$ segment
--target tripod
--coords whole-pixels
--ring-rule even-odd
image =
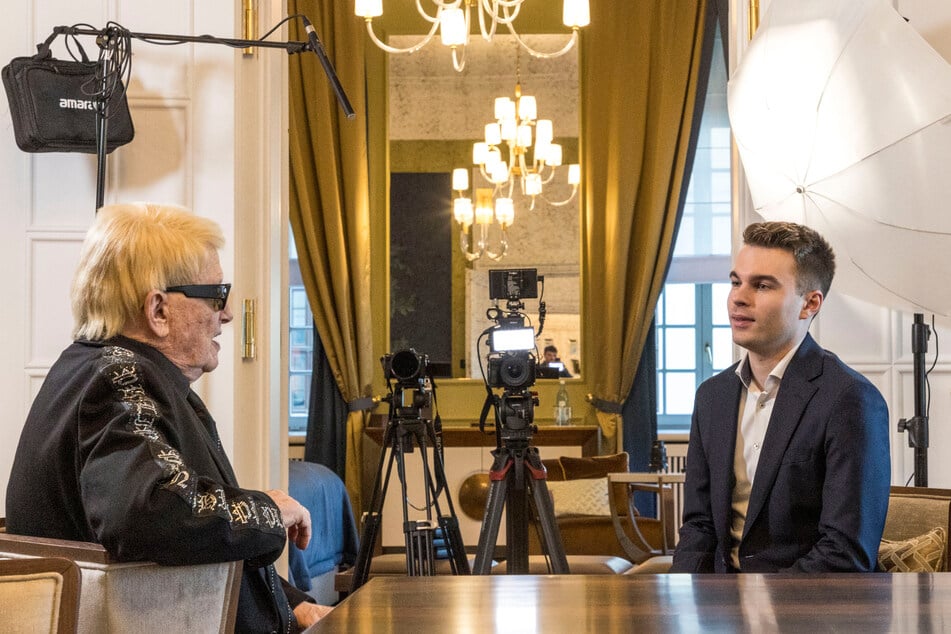
[[[526,393],[514,395],[507,391],[499,402],[490,396],[495,405],[499,440],[497,448],[492,453],[494,460],[490,472],[490,487],[473,570],[474,574],[490,574],[492,553],[497,539],[503,506],[507,506],[506,527],[508,574],[525,574],[529,573],[528,552],[529,492],[532,498],[542,532],[544,548],[550,559],[552,572],[566,575],[569,571],[560,534],[554,519],[553,505],[546,483],[547,474],[536,447],[531,445],[532,432],[537,428],[531,423],[534,397]]]
[[[434,576],[436,554],[435,537],[437,529],[441,529],[449,557],[452,574],[470,574],[459,526],[445,478],[443,460],[432,421],[417,416],[391,416],[384,434],[383,444],[370,510],[364,515],[364,529],[352,579],[351,593],[367,581],[372,555],[381,524],[382,510],[394,462],[400,483],[408,576]],[[410,519],[409,515],[404,454],[412,451],[418,446],[423,472],[426,519]],[[445,493],[448,515],[443,515],[439,503],[440,494]],[[428,445],[433,447],[434,464],[431,472],[427,450]]]

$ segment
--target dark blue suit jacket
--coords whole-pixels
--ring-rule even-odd
[[[742,572],[775,572],[874,571],[887,509],[890,483],[889,424],[886,404],[877,388],[831,353],[822,349],[808,333],[783,375],[755,474],[739,554]],[[703,383],[697,391],[688,451],[684,497],[684,518],[671,572],[727,572],[735,570],[730,561],[733,472],[741,383],[733,366]]]

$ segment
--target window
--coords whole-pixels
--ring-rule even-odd
[[[730,132],[726,99],[726,71],[718,29],[694,162],[670,271],[656,311],[658,430],[664,432],[685,432],[689,430],[695,390],[702,381],[732,364],[733,348],[726,307],[732,234],[731,209]]]
[[[289,419],[288,423],[289,433],[306,433],[310,400],[311,379],[313,360],[313,318],[302,282],[294,239],[289,240],[289,331],[288,335],[289,349]]]

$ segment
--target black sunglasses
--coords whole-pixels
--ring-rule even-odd
[[[220,311],[225,308],[231,288],[231,283],[224,283],[220,284],[199,284],[172,286],[165,289],[165,292],[176,292],[181,293],[190,298],[199,298],[212,300],[212,306],[215,311]]]

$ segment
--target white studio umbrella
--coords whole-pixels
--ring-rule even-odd
[[[835,286],[845,293],[892,308],[951,315],[951,91],[951,66],[918,35],[886,0],[773,0],[763,21],[728,86],[729,115],[756,211],[766,219],[791,220],[812,226],[829,240],[838,255]]]

